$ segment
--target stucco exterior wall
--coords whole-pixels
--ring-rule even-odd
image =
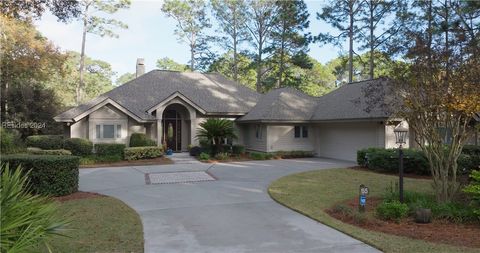
[[[89,139],[94,143],[122,143],[128,145],[129,137],[129,122],[128,116],[123,113],[112,106],[107,105],[93,112],[89,116],[88,124],[89,132]],[[96,139],[96,125],[106,124],[121,125],[121,134],[120,138],[110,139]],[[130,126],[134,129],[138,128],[138,126],[134,124]]]
[[[344,123],[321,123],[316,126],[316,132],[315,151],[317,156],[345,160],[352,161],[356,161],[356,153],[359,149],[371,147],[385,147],[385,126],[379,122],[346,122]]]
[[[86,117],[74,123],[70,126],[70,138],[88,138],[89,134],[88,133],[88,117]]]
[[[284,151],[314,151],[315,139],[315,132],[313,126],[301,125],[308,127],[308,137],[304,139],[301,135],[300,138],[295,138],[294,133],[294,129],[295,125],[267,125],[267,152]]]
[[[244,131],[244,137],[245,145],[246,149],[250,150],[263,152],[267,152],[267,137],[268,133],[267,126],[265,125],[257,125],[260,127],[261,131],[259,138],[256,137],[256,130],[257,124],[248,124],[243,127]]]

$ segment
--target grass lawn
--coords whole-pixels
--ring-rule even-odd
[[[380,197],[385,191],[399,177],[370,172],[348,169],[331,169],[327,170],[320,170],[301,173],[290,175],[279,179],[271,184],[269,188],[269,193],[274,200],[311,218],[352,236],[373,246],[385,252],[480,252],[480,249],[476,249],[439,244],[367,230],[348,224],[342,222],[328,215],[324,210],[331,207],[335,204],[343,201],[352,199],[358,196],[358,188],[360,184],[364,184],[369,187],[370,192],[369,197]],[[431,192],[431,180],[406,178],[405,181],[405,189],[410,191],[425,192]]]
[[[69,226],[70,230],[65,233],[70,237],[58,237],[52,238],[49,242],[52,248],[53,252],[112,252],[143,252],[144,241],[143,240],[143,231],[141,221],[137,213],[125,204],[119,200],[109,197],[97,196],[99,197],[71,200],[58,203],[60,213],[72,220],[72,222]],[[32,252],[48,252],[44,247],[40,246]]]

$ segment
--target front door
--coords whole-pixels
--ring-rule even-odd
[[[174,110],[169,110],[164,113],[163,126],[164,134],[163,132],[164,139],[167,145],[167,148],[171,149],[176,152],[181,151],[181,146],[182,148],[181,141],[181,119],[179,114]]]

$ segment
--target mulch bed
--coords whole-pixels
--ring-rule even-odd
[[[331,209],[326,210],[326,212],[331,216],[346,223],[370,230],[385,233],[433,242],[467,247],[480,248],[480,224],[459,224],[444,220],[433,220],[432,223],[424,224],[415,223],[412,218],[406,218],[397,223],[393,221],[385,221],[374,218],[369,218],[364,222],[360,223],[350,215],[344,215],[340,213],[336,213]],[[383,201],[379,198],[368,198],[366,208],[367,212],[374,212],[376,206]],[[341,203],[350,207],[354,210],[358,210],[358,199],[357,198]]]
[[[54,197],[52,198],[56,201],[60,202],[64,202],[72,200],[86,199],[89,198],[106,197],[105,196],[97,193],[85,192],[84,192],[79,191],[72,194],[64,196]]]
[[[125,159],[124,161],[112,162],[99,163],[88,165],[80,165],[80,168],[87,168],[108,167],[113,167],[132,166],[153,165],[160,165],[173,164],[173,162],[171,159],[164,157],[159,157],[159,158],[140,160],[126,161]]]

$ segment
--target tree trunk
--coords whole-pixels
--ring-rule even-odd
[[[286,26],[285,21],[283,21],[282,30],[281,42],[280,53],[279,71],[278,80],[278,88],[283,87],[283,78],[285,59],[284,61],[285,53],[285,43],[286,39],[285,36],[286,31]]]
[[[1,114],[0,116],[2,121],[5,121],[8,114],[7,112],[8,108],[8,101],[7,103],[8,95],[8,88],[9,88],[8,84],[9,83],[4,80],[2,80],[1,90],[2,98],[1,100],[0,98],[1,106]],[[6,74],[4,73],[6,72],[2,73],[2,74]],[[2,75],[4,76],[6,75]]]
[[[370,47],[369,71],[369,75],[370,79],[373,79],[374,77],[374,32],[374,13],[373,0],[371,0],[370,3],[370,43],[369,41]]]
[[[190,46],[191,59],[190,64],[190,70],[193,72],[195,69],[195,58],[196,40],[196,36],[195,32],[193,32],[191,33]]]
[[[86,36],[88,28],[88,11],[89,5],[86,5],[83,20],[83,26],[82,41],[80,59],[79,73],[80,77],[79,78],[79,82],[76,88],[76,103],[77,105],[81,103],[83,99],[84,80],[85,58],[85,54]]]
[[[257,73],[256,88],[257,92],[261,92],[262,90],[261,83],[262,73],[262,45],[263,44],[259,43],[257,59]]]
[[[237,35],[237,12],[236,8],[234,6],[233,11],[233,77],[234,81],[238,81],[238,68],[237,49],[238,40]]]
[[[352,83],[353,81],[353,31],[354,19],[353,0],[349,1],[349,16],[350,20],[349,31],[349,64],[348,68],[349,76],[349,83]]]

